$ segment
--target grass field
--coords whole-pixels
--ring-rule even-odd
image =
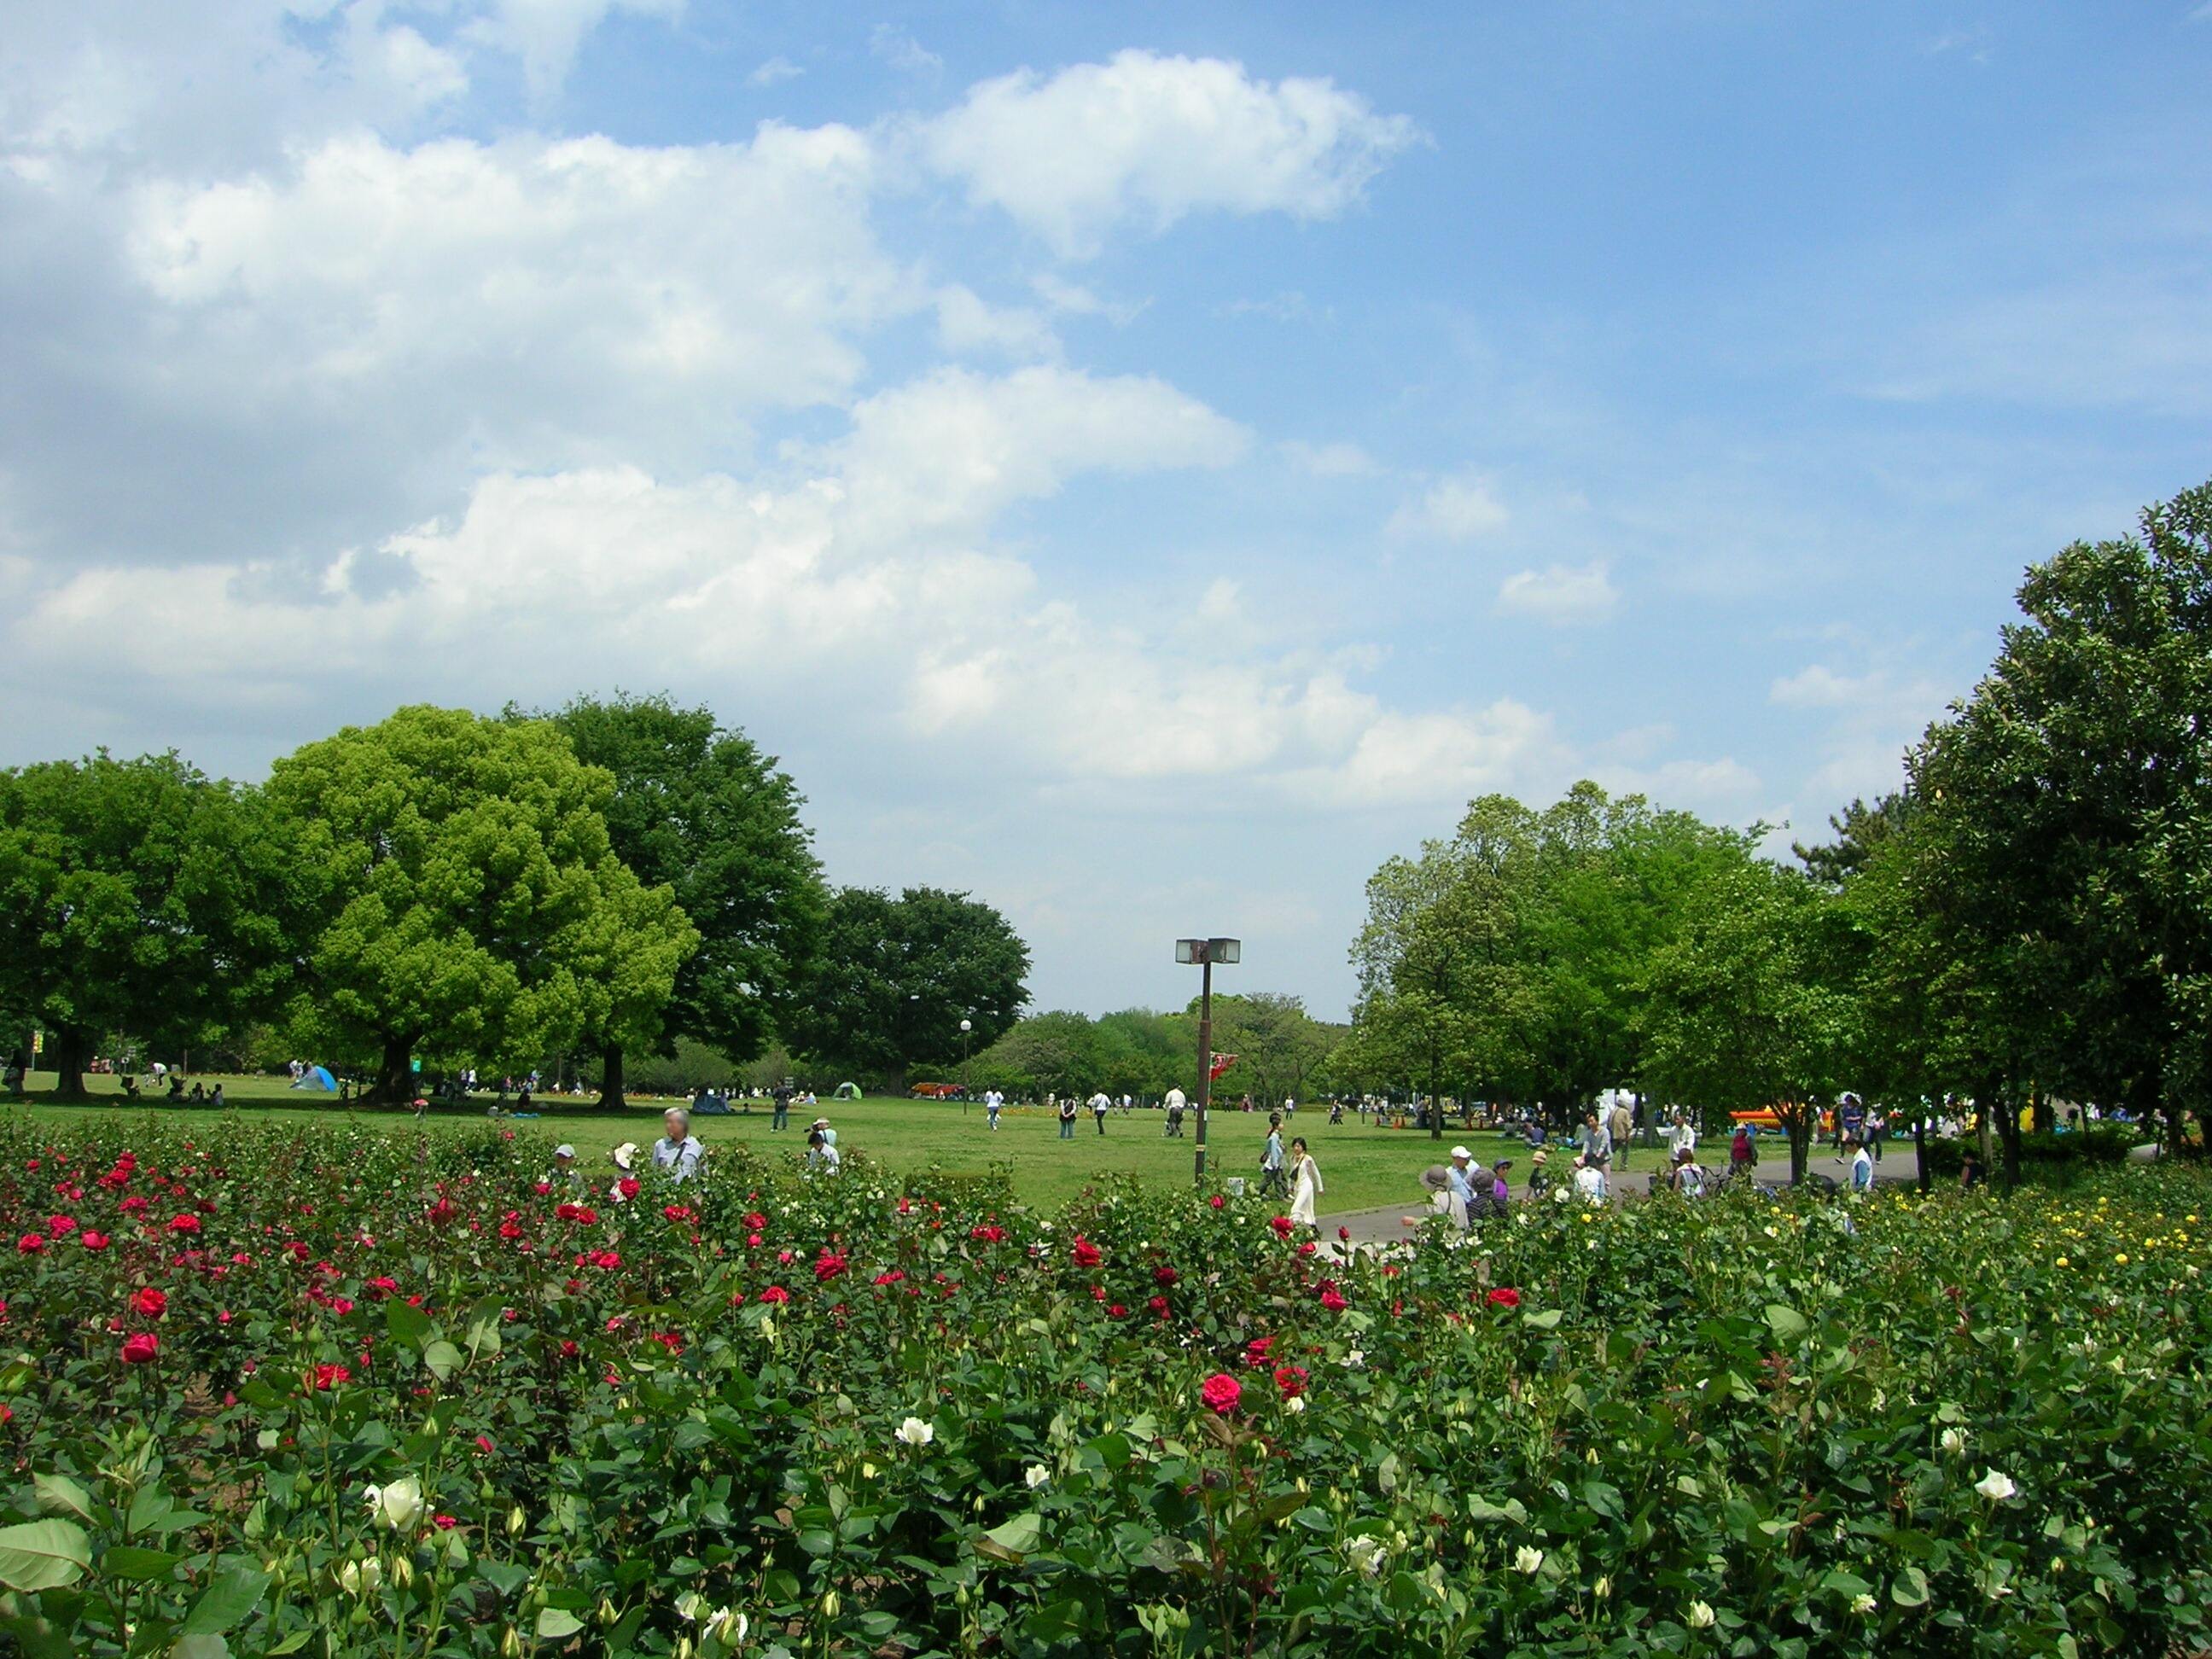
[[[900,1171],[936,1164],[963,1173],[1006,1164],[1024,1201],[1046,1207],[1062,1204],[1101,1175],[1133,1175],[1148,1182],[1187,1183],[1192,1181],[1194,1140],[1166,1139],[1160,1112],[1111,1113],[1103,1138],[1085,1111],[1073,1141],[1060,1141],[1056,1120],[1043,1110],[1008,1109],[993,1134],[980,1105],[873,1097],[854,1102],[825,1102],[818,1110],[837,1127],[841,1152],[858,1152]],[[1496,1134],[1448,1134],[1440,1146],[1423,1132],[1364,1127],[1354,1116],[1332,1128],[1322,1108],[1299,1111],[1285,1133],[1306,1135],[1326,1184],[1321,1210],[1335,1212],[1401,1203],[1411,1212],[1421,1199],[1417,1176],[1457,1139],[1466,1139],[1481,1162],[1510,1155],[1514,1190],[1523,1188],[1528,1166],[1526,1149]],[[406,1132],[414,1121],[405,1112],[361,1111],[289,1091],[281,1079],[206,1076],[198,1080],[224,1085],[229,1109],[259,1121],[298,1122],[304,1132],[349,1117]],[[609,1151],[626,1139],[644,1145],[658,1135],[662,1103],[641,1102],[622,1112],[602,1112],[553,1101],[541,1118],[515,1124],[575,1145],[586,1163],[605,1168]],[[203,1107],[126,1099],[113,1077],[88,1076],[92,1103],[64,1105],[51,1102],[52,1074],[32,1074],[30,1107],[33,1118],[82,1123],[88,1115],[199,1116],[214,1127],[223,1115]],[[797,1115],[788,1130],[771,1133],[766,1102],[754,1112],[696,1119],[694,1130],[710,1146],[745,1144],[761,1155],[797,1162],[804,1154],[805,1119]],[[1211,1115],[1208,1170],[1255,1180],[1267,1118],[1235,1111]],[[424,1121],[435,1132],[483,1127],[487,1097],[474,1109],[436,1108]],[[1655,1168],[1662,1154],[1635,1147],[1621,1167],[1630,1174]]]

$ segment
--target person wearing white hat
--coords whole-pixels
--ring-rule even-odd
[[[1449,1212],[1455,1224],[1463,1228],[1468,1226],[1475,1213],[1476,1190],[1471,1170],[1472,1152],[1463,1145],[1455,1145],[1450,1151],[1450,1164],[1446,1176]]]

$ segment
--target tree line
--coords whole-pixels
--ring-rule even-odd
[[[1906,754],[1901,789],[1834,816],[1831,843],[1796,847],[1791,866],[1761,855],[1768,825],[1733,830],[1583,783],[1540,811],[1500,795],[1473,801],[1455,832],[1377,870],[1352,954],[1359,994],[1339,1069],[1568,1113],[1613,1085],[1718,1111],[1771,1107],[1791,1133],[1793,1176],[1802,1176],[1815,1113],[1845,1088],[1907,1106],[1952,1097],[1974,1101],[2016,1180],[2023,1115],[2048,1128],[2057,1102],[2093,1103],[2160,1124],[2171,1146],[2201,1145],[2212,1078],[2212,484],[2145,510],[2136,535],[2072,545],[2027,571],[1995,662]]]
[[[1018,1098],[1103,1092],[1157,1102],[1171,1088],[1191,1089],[1198,1071],[1196,1002],[1184,1011],[1166,1013],[1138,1007],[1092,1018],[1080,1012],[1057,1010],[1027,1016],[975,1057],[963,1077],[977,1091],[996,1088]],[[1212,1052],[1237,1057],[1215,1085],[1217,1097],[1233,1099],[1249,1092],[1258,1103],[1277,1103],[1285,1097],[1306,1100],[1342,1086],[1331,1060],[1347,1028],[1314,1018],[1294,994],[1259,993],[1213,997]]]
[[[626,1057],[702,1043],[738,1066],[772,1044],[871,1076],[961,1054],[960,1020],[986,1045],[1012,1027],[1026,1000],[1027,948],[1003,915],[969,896],[919,886],[894,894],[826,883],[800,813],[805,799],[775,759],[706,709],[626,696],[491,716],[421,705],[307,744],[277,761],[258,787],[210,778],[174,754],[50,762],[0,771],[0,1043],[22,1054],[35,1028],[64,1095],[76,1095],[100,1042],[127,1032],[159,1054],[243,1048],[260,1027],[292,1049],[362,1073],[374,1098],[410,1097],[421,1065],[525,1072],[548,1063],[596,1074],[604,1100],[622,1100]]]

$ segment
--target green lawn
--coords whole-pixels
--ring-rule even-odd
[[[981,1172],[997,1162],[1011,1167],[1017,1191],[1032,1205],[1056,1206],[1101,1174],[1133,1174],[1150,1182],[1188,1183],[1193,1176],[1193,1139],[1166,1139],[1159,1112],[1111,1113],[1103,1138],[1085,1111],[1072,1143],[1059,1140],[1057,1121],[1042,1110],[1008,1109],[994,1135],[979,1105],[872,1097],[856,1102],[825,1102],[820,1109],[839,1131],[839,1146],[901,1170],[935,1163],[958,1172]],[[1355,1116],[1332,1128],[1322,1109],[1299,1111],[1287,1133],[1307,1136],[1325,1181],[1324,1212],[1404,1203],[1409,1214],[1419,1208],[1419,1173],[1463,1138],[1484,1163],[1503,1155],[1516,1159],[1510,1176],[1517,1194],[1526,1182],[1526,1149],[1496,1134],[1448,1135],[1439,1146],[1425,1133],[1363,1127]],[[539,1119],[515,1126],[575,1144],[586,1162],[605,1167],[610,1149],[626,1139],[645,1145],[659,1133],[659,1104],[641,1102],[622,1112],[600,1112],[555,1101]],[[413,1122],[405,1112],[361,1112],[286,1088],[283,1079],[203,1076],[200,1082],[223,1083],[231,1109],[259,1120],[298,1122],[303,1130],[350,1116],[406,1132]],[[125,1099],[115,1078],[88,1077],[93,1103],[67,1106],[51,1103],[52,1074],[32,1075],[33,1119],[81,1124],[91,1116],[197,1115],[214,1125],[222,1120],[207,1109]],[[804,1153],[804,1119],[795,1115],[792,1129],[772,1133],[766,1102],[751,1115],[700,1117],[694,1129],[709,1146],[747,1144],[763,1155],[798,1161]],[[1212,1115],[1209,1125],[1209,1170],[1256,1181],[1266,1116],[1232,1111]],[[472,1109],[434,1109],[425,1121],[435,1131],[481,1126],[485,1122],[482,1103]],[[1659,1152],[1632,1148],[1624,1168],[1646,1171],[1662,1161]]]

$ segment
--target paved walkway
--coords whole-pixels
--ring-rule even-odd
[[[1417,1188],[1402,1204],[1323,1215],[1317,1218],[1317,1231],[1323,1240],[1334,1240],[1340,1228],[1348,1231],[1354,1243],[1384,1243],[1409,1238],[1414,1229],[1404,1225],[1404,1218],[1425,1218],[1433,1211],[1427,1193]],[[1917,1164],[1909,1145],[1901,1157],[1893,1155],[1876,1165],[1876,1182],[1886,1186],[1912,1183],[1917,1177]],[[1849,1183],[1850,1161],[1815,1148],[1807,1164],[1808,1175],[1824,1175],[1843,1185]],[[1613,1179],[1612,1197],[1616,1204],[1649,1194],[1654,1176],[1650,1172],[1635,1172]],[[1785,1147],[1777,1158],[1768,1148],[1758,1169],[1761,1185],[1778,1186],[1787,1182],[1788,1154]],[[1527,1201],[1524,1185],[1516,1182],[1512,1200],[1516,1205]],[[1557,1178],[1571,1179],[1571,1168],[1562,1164]]]

